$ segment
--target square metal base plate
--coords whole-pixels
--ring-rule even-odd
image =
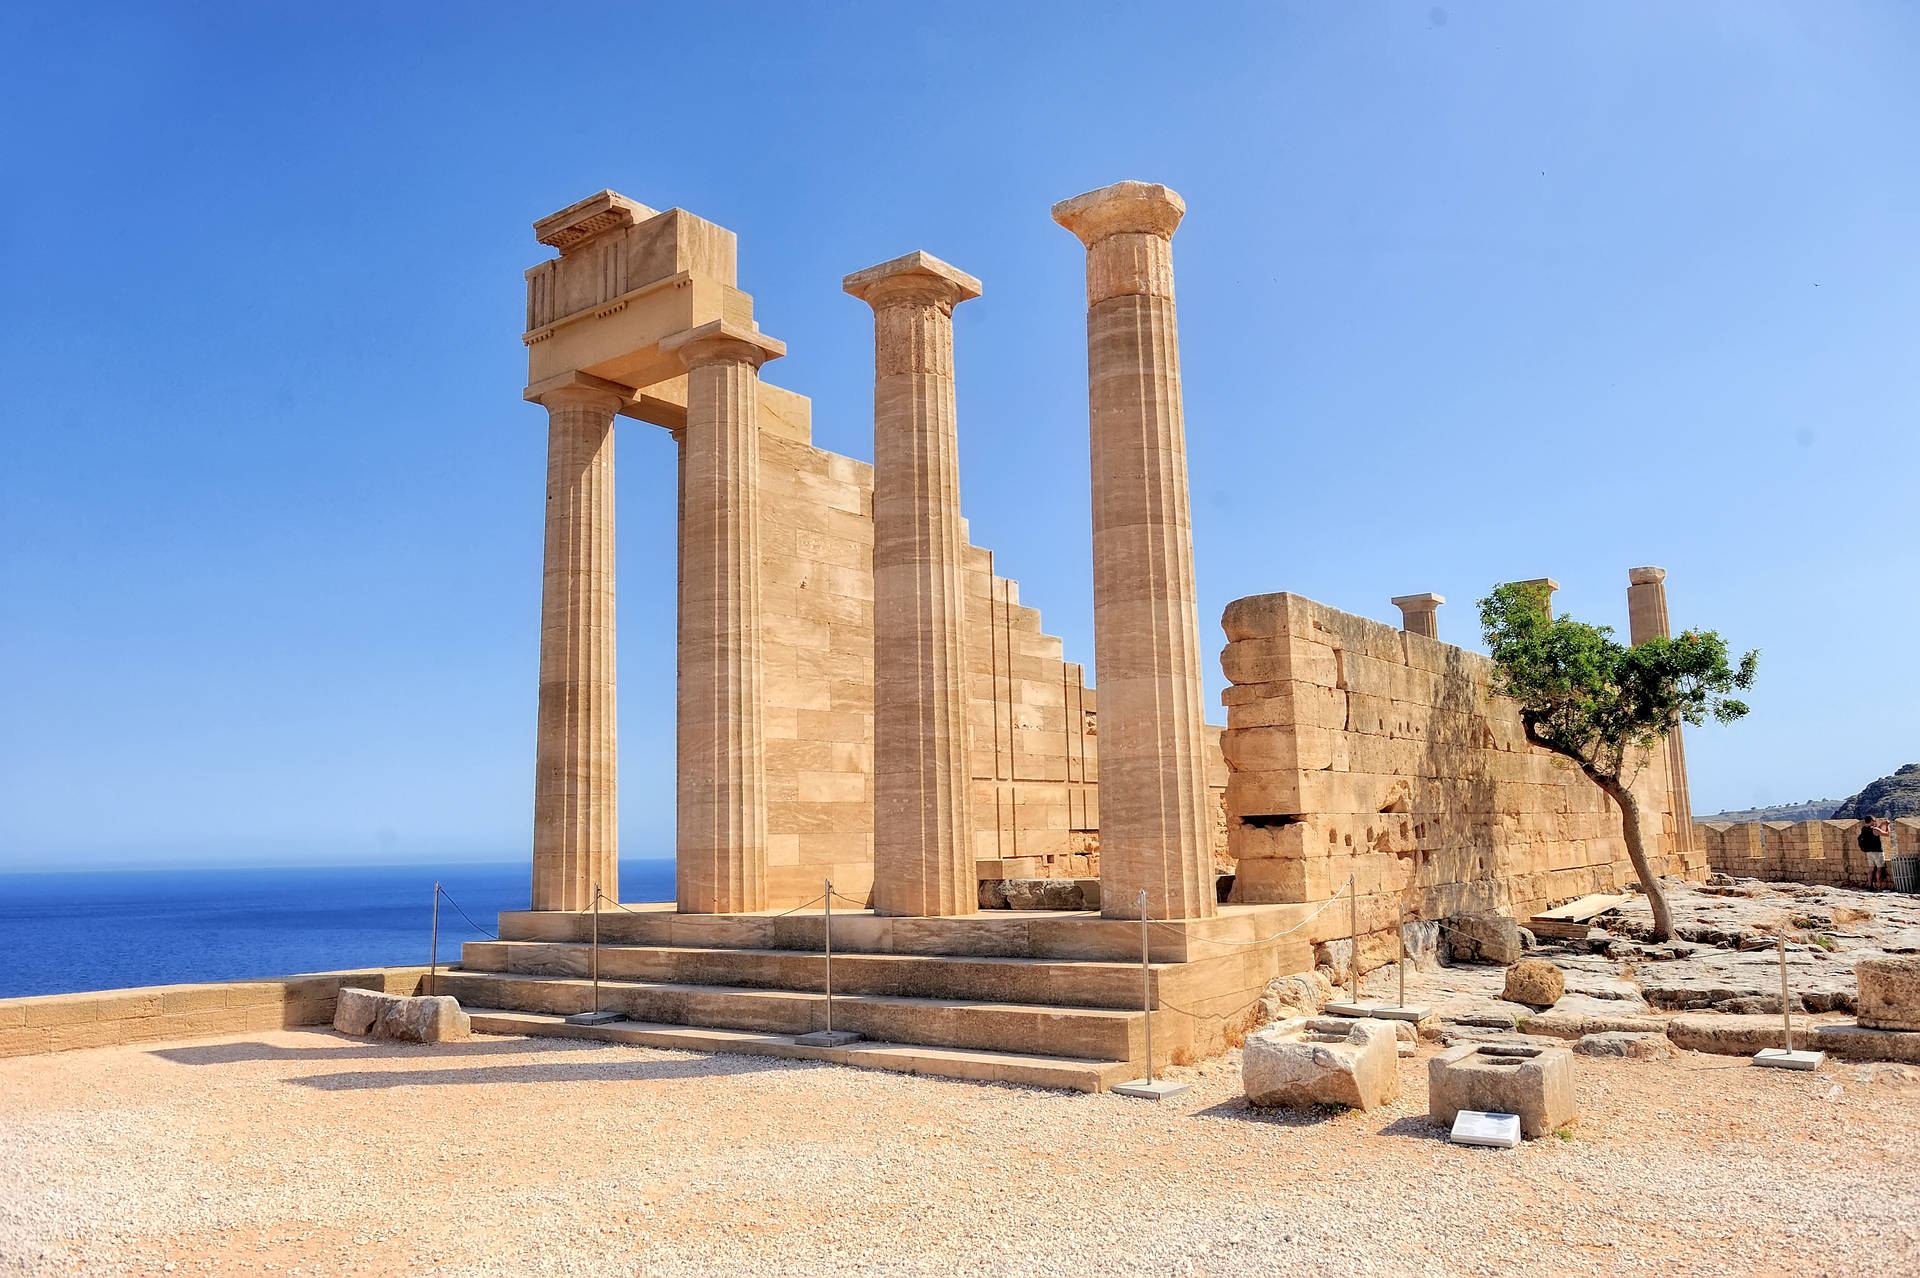
[[[565,1018],[567,1023],[581,1025],[601,1025],[619,1021],[625,1019],[624,1014],[616,1011],[590,1011],[570,1015]]]
[[[1517,1115],[1462,1110],[1458,1112],[1450,1136],[1451,1142],[1469,1145],[1510,1149],[1518,1146],[1522,1139],[1520,1120]]]
[[[1816,1070],[1824,1063],[1825,1053],[1821,1051],[1774,1049],[1762,1049],[1753,1056],[1752,1063],[1757,1066],[1808,1071]]]
[[[1379,1019],[1402,1020],[1416,1023],[1427,1018],[1431,1013],[1431,1007],[1410,1005],[1404,1006],[1383,1003],[1338,1001],[1327,1003],[1323,1009],[1323,1014],[1337,1016]]]
[[[1150,1081],[1139,1079],[1116,1085],[1111,1089],[1116,1095],[1157,1100],[1178,1096],[1190,1090],[1190,1084],[1161,1080]]]
[[[840,1047],[860,1040],[862,1036],[857,1032],[845,1030],[822,1030],[797,1036],[794,1041],[799,1045],[811,1047]]]

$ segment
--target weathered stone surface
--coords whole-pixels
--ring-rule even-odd
[[[367,990],[343,987],[337,996],[333,1026],[335,1030],[346,1034],[361,1035],[369,1034],[379,1015],[381,1001],[389,996]]]
[[[1862,959],[1854,968],[1858,986],[1858,1021],[1864,1027],[1893,1030],[1920,1030],[1920,957]]]
[[[1675,1046],[1686,1050],[1729,1055],[1749,1055],[1764,1048],[1779,1048],[1783,1046],[1783,1026],[1779,1016],[1692,1013],[1673,1017],[1667,1024],[1668,1037]],[[1795,1037],[1797,1047],[1806,1047],[1809,1034],[1805,1027]]]
[[[1578,1039],[1571,1050],[1580,1055],[1651,1060],[1665,1059],[1672,1055],[1672,1047],[1664,1033],[1654,1032],[1625,1032],[1609,1031],[1588,1034]]]
[[[465,1040],[471,1036],[471,1020],[453,997],[406,997],[343,987],[336,1004],[334,1027],[338,1032],[413,1042],[430,1043]]]
[[[1317,970],[1307,973],[1276,978],[1268,983],[1260,1003],[1262,1021],[1270,1021],[1285,1016],[1317,1016],[1333,995],[1333,985],[1324,972]]]
[[[1665,1035],[1665,1022],[1654,1017],[1596,1015],[1557,1008],[1552,1011],[1522,1018],[1519,1023],[1526,1033],[1566,1039],[1578,1039],[1598,1034],[1619,1033]]]
[[[1552,1007],[1565,993],[1565,976],[1558,967],[1545,959],[1524,959],[1508,968],[1503,996],[1507,1000],[1538,1008]]]
[[[1920,1063],[1920,1032],[1887,1030],[1840,1022],[1819,1026],[1812,1037],[1811,1046],[1842,1059]],[[1801,1033],[1796,1029],[1796,1046],[1806,1046]]]
[[[1443,1051],[1429,1061],[1429,1117],[1436,1123],[1450,1127],[1460,1110],[1518,1114],[1524,1136],[1530,1140],[1548,1135],[1578,1116],[1574,1096],[1572,1054],[1564,1047],[1515,1047],[1487,1044],[1466,1044]]]
[[[1302,1108],[1317,1105],[1340,1105],[1369,1110],[1399,1097],[1396,1030],[1391,1022],[1363,1019],[1295,1018],[1248,1036],[1242,1054],[1243,1087],[1249,1102],[1258,1106]]]
[[[1503,916],[1458,916],[1444,921],[1445,942],[1451,961],[1461,963],[1485,963],[1505,966],[1519,961],[1523,955],[1521,931],[1515,919]]]

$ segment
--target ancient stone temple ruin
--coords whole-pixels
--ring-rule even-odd
[[[809,401],[765,376],[786,345],[760,330],[736,276],[734,234],[682,210],[657,211],[605,190],[535,223],[536,238],[557,254],[527,271],[528,399],[546,408],[549,433],[531,911],[502,916],[500,940],[473,944],[442,981],[486,1027],[842,1059],[881,1067],[1097,1088],[1140,1071],[1150,1014],[1156,1060],[1204,1054],[1227,1042],[1273,976],[1310,969],[1323,945],[1355,937],[1363,966],[1390,959],[1405,921],[1525,911],[1629,878],[1618,811],[1573,768],[1525,742],[1514,707],[1491,694],[1487,661],[1437,639],[1439,595],[1397,596],[1398,629],[1281,593],[1236,601],[1225,613],[1226,730],[1205,724],[1201,679],[1219,636],[1197,616],[1171,251],[1185,204],[1167,187],[1127,181],[1056,204],[1052,217],[1079,241],[1086,263],[1096,690],[967,530],[959,482],[952,315],[983,283],[919,251],[846,275],[844,291],[872,308],[875,369],[872,465],[812,445]],[[620,901],[615,716],[614,436],[621,418],[670,431],[679,461],[676,901]],[[1649,837],[1672,873],[1696,874],[1678,736],[1639,778]],[[1633,638],[1666,631],[1661,570],[1632,570]],[[829,1017],[870,1041],[826,1049],[794,1042]],[[597,999],[629,1022],[587,1027],[561,1021]],[[832,1008],[823,957],[832,905]]]

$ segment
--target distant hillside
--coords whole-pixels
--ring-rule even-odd
[[[1705,816],[1695,816],[1695,821],[1734,823],[1762,821],[1809,821],[1830,819],[1846,801],[1830,799],[1813,799],[1805,802],[1727,811]]]
[[[1920,763],[1908,763],[1891,775],[1874,781],[1840,805],[1834,816],[1844,819],[1861,819],[1867,816],[1893,818],[1920,815]]]

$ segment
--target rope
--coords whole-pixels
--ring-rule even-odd
[[[864,910],[869,909],[869,902],[848,897],[836,890],[831,894],[842,901],[854,906],[859,909]]]
[[[632,915],[642,916],[658,913],[655,911],[640,911],[634,910],[608,897],[603,893],[597,893],[598,900],[612,905],[616,908]],[[825,898],[823,894],[808,901],[769,917],[783,917],[821,903]]]
[[[436,885],[436,889],[468,924],[483,935],[494,941],[500,940],[498,935],[482,927],[473,921],[459,904],[444,889]]]
[[[1343,884],[1335,893],[1296,924],[1266,937],[1244,942],[1216,939],[1194,935],[1168,923],[1148,919],[1149,924],[1190,940],[1223,947],[1238,947],[1243,948],[1265,944],[1297,931],[1337,901],[1347,892],[1349,884]]]

